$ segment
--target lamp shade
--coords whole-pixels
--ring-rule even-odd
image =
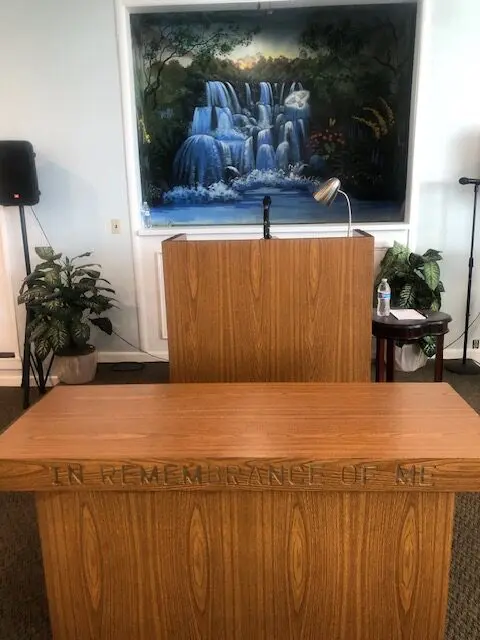
[[[337,178],[330,178],[316,190],[314,191],[313,196],[316,201],[327,206],[331,205],[335,199],[341,187],[341,181]]]

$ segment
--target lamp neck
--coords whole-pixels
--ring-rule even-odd
[[[338,193],[345,197],[347,203],[348,209],[348,226],[347,237],[351,237],[352,233],[351,234],[352,228],[352,213],[351,202],[349,196],[343,190],[339,189]]]

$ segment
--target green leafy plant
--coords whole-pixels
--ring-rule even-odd
[[[71,259],[62,257],[62,253],[55,253],[51,247],[36,247],[35,252],[42,261],[23,282],[18,298],[18,303],[26,305],[29,311],[27,335],[34,345],[37,357],[42,361],[52,352],[59,355],[78,355],[89,352],[92,348],[88,343],[92,324],[109,335],[113,333],[112,322],[102,315],[114,306],[114,291],[107,280],[101,278],[100,265],[92,263],[78,264],[78,260],[91,256],[90,251]]]
[[[440,269],[439,262],[443,259],[439,250],[429,249],[422,255],[411,252],[409,248],[395,241],[394,246],[387,250],[380,264],[379,272],[376,278],[374,292],[375,298],[378,286],[382,278],[386,278],[391,288],[391,304],[393,308],[408,308],[413,309],[439,311],[441,307],[441,296],[445,289],[440,277]],[[431,336],[427,336],[419,342],[425,354],[429,357],[435,356],[435,341]]]

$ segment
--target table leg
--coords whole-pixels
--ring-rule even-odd
[[[385,382],[385,340],[377,337],[376,340],[376,376],[375,378],[376,382]]]
[[[394,382],[394,365],[395,359],[394,348],[395,344],[394,340],[387,339],[387,343],[386,374],[386,382]]]
[[[436,348],[435,367],[434,382],[442,382],[443,378],[443,362],[444,340],[444,335],[440,335],[436,337]]]

